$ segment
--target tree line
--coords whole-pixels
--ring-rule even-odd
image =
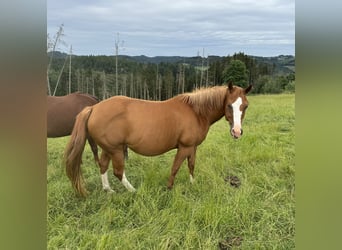
[[[278,93],[295,91],[294,56],[280,56],[269,59],[255,57],[247,55],[241,52],[231,56],[219,57],[215,56],[201,57],[202,56],[177,58],[177,61],[168,60],[155,62],[138,60],[128,56],[76,56],[55,51],[48,53],[49,64],[48,73],[48,94],[60,96],[77,91],[91,94],[103,99],[116,95],[124,95],[136,98],[152,100],[165,100],[178,94],[191,91],[196,88],[221,85],[231,80],[237,85],[244,87],[251,83],[255,85],[252,93]]]

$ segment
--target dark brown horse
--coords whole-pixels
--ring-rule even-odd
[[[61,137],[66,136],[71,134],[75,121],[77,114],[87,106],[91,106],[98,103],[98,99],[92,95],[84,94],[78,92],[63,96],[47,96],[47,138]]]
[[[71,134],[78,113],[88,106],[91,106],[98,103],[98,99],[94,96],[88,94],[84,94],[79,92],[75,92],[65,96],[47,96],[47,138],[53,138],[66,136]],[[87,138],[94,156],[95,160],[98,161],[98,150],[97,146],[91,137]]]
[[[119,96],[112,97],[93,106],[85,108],[77,117],[70,140],[65,151],[66,172],[75,190],[83,196],[87,193],[83,185],[83,180],[80,167],[86,138],[92,138],[102,149],[101,159],[96,161],[99,166],[104,190],[111,191],[108,180],[107,171],[110,160],[112,160],[114,174],[129,191],[135,191],[134,187],[130,184],[125,175],[124,168],[124,154],[126,146],[137,153],[147,156],[155,156],[177,148],[177,152],[172,167],[167,187],[172,188],[175,176],[183,161],[187,158],[190,175],[190,181],[193,182],[196,150],[206,137],[210,126],[224,116],[230,124],[230,133],[235,140],[243,134],[241,126],[248,103],[245,95],[249,92],[252,86],[244,89],[229,83],[228,87],[222,86],[198,90],[192,93],[182,94],[165,101],[148,101]]]

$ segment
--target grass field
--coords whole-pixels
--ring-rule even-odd
[[[129,152],[129,159],[126,163],[126,176],[138,192],[130,194],[114,176],[111,167],[109,178],[115,194],[103,193],[99,171],[95,166],[89,145],[84,152],[82,169],[89,195],[86,199],[78,198],[72,189],[61,160],[65,146],[69,138],[48,139],[47,158],[48,162],[47,171],[48,198],[47,230],[48,249],[295,249],[295,243],[295,128],[294,93],[280,95],[260,95],[248,97],[250,104],[243,123],[244,134],[240,140],[233,140],[229,134],[228,125],[224,118],[212,126],[205,141],[198,147],[195,170],[195,183],[190,185],[187,165],[184,162],[176,177],[174,187],[170,192],[166,187],[175,150],[157,157],[145,157]],[[232,186],[228,180],[228,176],[233,176],[241,184],[237,187]]]

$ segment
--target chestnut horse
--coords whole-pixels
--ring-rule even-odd
[[[181,94],[165,101],[149,101],[129,98],[124,96],[116,96],[103,101],[93,106],[83,109],[77,117],[70,139],[65,151],[64,157],[67,175],[71,181],[73,188],[82,196],[86,195],[80,167],[86,138],[92,138],[102,149],[101,160],[95,160],[99,166],[104,190],[112,192],[108,179],[107,171],[110,160],[112,160],[114,174],[129,191],[136,191],[126,178],[124,168],[124,154],[126,146],[140,155],[151,156],[160,155],[172,149],[177,149],[167,186],[171,190],[176,174],[183,161],[187,158],[191,184],[193,182],[196,152],[197,146],[201,144],[206,137],[210,126],[224,116],[229,123],[231,136],[236,139],[243,135],[241,126],[248,103],[246,95],[251,89],[251,85],[245,89],[235,86],[231,82],[226,86],[220,86],[198,90],[191,93]]]

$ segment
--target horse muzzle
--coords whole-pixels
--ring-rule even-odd
[[[243,132],[242,128],[240,129],[232,128],[230,131],[230,132],[234,139],[236,139],[240,138],[243,134]]]

